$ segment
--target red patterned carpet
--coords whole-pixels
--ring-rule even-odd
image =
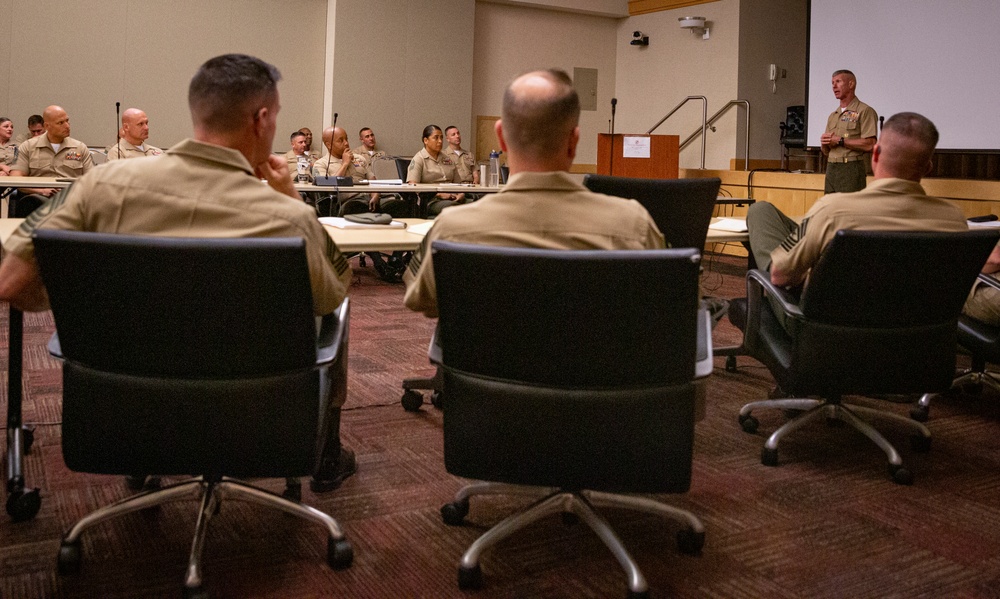
[[[930,454],[912,453],[905,431],[888,431],[917,478],[911,488],[892,484],[881,452],[853,430],[820,425],[802,430],[782,445],[779,468],[762,467],[758,459],[765,436],[783,421],[781,413],[762,413],[760,433],[743,434],[735,420],[742,403],[764,397],[774,384],[766,370],[744,356],[738,373],[726,373],[721,357],[709,385],[707,417],[697,427],[692,490],[684,495],[663,498],[696,513],[707,527],[706,545],[700,556],[681,555],[674,546],[674,525],[622,510],[606,513],[649,580],[652,597],[812,598],[871,597],[1000,597],[1000,397],[987,391],[980,397],[958,395],[935,400],[928,423],[936,438]],[[359,472],[336,491],[319,496],[304,490],[304,500],[339,519],[355,549],[353,567],[339,573],[326,566],[323,532],[308,523],[237,501],[226,503],[212,524],[204,555],[205,586],[213,597],[277,597],[426,598],[625,597],[625,578],[617,563],[585,526],[565,526],[558,517],[545,520],[487,553],[483,561],[484,589],[470,594],[457,590],[455,573],[460,555],[476,536],[526,500],[493,498],[474,501],[465,527],[443,525],[437,510],[463,483],[443,470],[440,412],[425,404],[421,413],[406,413],[398,405],[402,377],[431,371],[424,354],[434,323],[401,307],[402,287],[380,282],[367,267],[354,269],[349,398],[344,416],[344,441],[358,453]],[[35,520],[16,524],[0,514],[0,596],[7,598],[64,597],[178,597],[196,512],[195,503],[186,500],[114,520],[83,537],[84,561],[81,574],[61,578],[54,569],[60,535],[79,517],[128,493],[120,478],[69,473],[60,454],[60,378],[58,366],[44,351],[53,324],[48,313],[26,318],[25,363],[25,420],[37,423],[36,445],[25,462],[29,484],[42,488],[43,506]],[[702,286],[722,298],[742,295],[742,272],[736,259],[718,259],[708,269]],[[724,320],[716,331],[716,345],[738,342],[739,334]],[[866,400],[905,413],[909,406]],[[281,481],[265,482],[279,490]]]

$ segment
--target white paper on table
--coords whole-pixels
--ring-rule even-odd
[[[709,225],[709,229],[733,232],[746,232],[748,231],[745,219],[723,218]]]
[[[411,226],[407,228],[407,232],[423,236],[427,234],[429,230],[433,225],[435,221],[431,221],[426,222]]]
[[[623,139],[623,157],[628,158],[650,158],[650,138],[647,136],[625,136]]]

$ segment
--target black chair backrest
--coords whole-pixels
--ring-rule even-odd
[[[966,298],[960,290],[969,290],[1000,235],[998,230],[980,230],[946,233],[917,231],[842,230],[837,232],[812,270],[800,302],[800,308],[807,319],[828,324],[884,328],[939,323],[956,319]]]
[[[300,238],[207,239],[130,236],[40,229],[35,232],[35,245],[42,276],[48,290],[63,353],[67,358],[100,370],[144,376],[221,378],[240,376],[258,376],[314,366],[315,360],[315,327],[304,243]]]
[[[209,239],[142,237],[38,229],[33,237],[41,275],[48,291],[63,357],[63,455],[72,470],[111,474],[194,474],[242,476],[301,476],[313,470],[319,417],[319,377],[316,367],[316,329],[303,239]]]
[[[405,182],[407,179],[407,174],[411,159],[399,157],[394,158],[396,166],[397,172],[400,179]]]
[[[597,250],[569,251],[483,246],[438,241],[432,246],[440,316],[440,337],[446,365],[464,371],[534,384],[586,388],[671,384],[689,380],[693,374],[700,252],[692,249],[615,251]]]
[[[676,179],[643,179],[587,174],[583,183],[592,191],[620,197],[636,199],[647,209],[670,248],[703,248],[721,184],[720,178]]]
[[[480,246],[437,241],[432,246],[440,314],[438,340],[442,348],[445,457],[447,471],[460,476],[513,483],[608,491],[681,492],[690,485],[694,419],[694,372],[700,253],[693,249],[629,251],[564,251]]]

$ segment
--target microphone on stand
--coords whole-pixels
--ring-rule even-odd
[[[613,176],[613,164],[615,151],[614,136],[614,124],[617,101],[617,98],[611,98],[611,148],[609,164],[609,175]]]
[[[332,160],[332,138],[331,141],[331,148],[328,148],[329,153],[328,157],[327,172],[327,176],[329,176],[329,167]],[[332,128],[334,129],[332,135],[335,136],[335,132],[337,121],[339,115],[335,111],[334,115]]]
[[[121,152],[120,143],[121,135],[120,112],[120,102],[115,101],[116,109],[116,143],[115,148],[118,153],[118,157],[121,158]]]

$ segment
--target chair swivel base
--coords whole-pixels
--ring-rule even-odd
[[[152,507],[187,496],[201,494],[201,503],[184,582],[184,594],[185,598],[207,597],[202,584],[201,559],[209,521],[220,510],[222,499],[235,498],[275,508],[292,515],[308,519],[325,527],[328,534],[327,561],[331,568],[338,570],[348,568],[353,560],[353,549],[337,522],[330,516],[316,509],[234,479],[226,478],[215,480],[199,477],[178,482],[161,488],[129,496],[93,512],[79,520],[62,538],[57,561],[59,574],[74,574],[80,571],[82,559],[82,545],[80,537],[84,531],[110,518]]]
[[[479,588],[482,584],[482,575],[479,563],[480,556],[488,549],[517,531],[548,515],[562,513],[565,520],[578,518],[586,523],[609,549],[625,571],[628,579],[629,597],[637,599],[648,596],[648,584],[636,564],[606,520],[595,511],[594,507],[612,507],[632,509],[669,518],[679,522],[684,526],[677,534],[678,549],[685,554],[698,554],[704,544],[705,530],[700,520],[690,512],[642,497],[591,491],[572,491],[556,488],[546,488],[483,482],[467,485],[457,493],[453,502],[443,505],[441,511],[443,521],[450,525],[461,525],[469,510],[469,498],[474,495],[495,494],[525,495],[538,498],[531,506],[502,520],[477,539],[462,556],[458,572],[458,584],[461,589]]]
[[[431,402],[434,407],[439,409],[443,409],[443,401],[441,391],[443,384],[443,375],[440,369],[437,369],[433,377],[425,378],[408,378],[403,380],[402,387],[404,392],[401,398],[401,404],[406,411],[415,412],[419,410],[423,403],[423,395],[417,390],[432,390]]]
[[[751,413],[756,408],[776,408],[787,410],[805,411],[791,419],[772,433],[764,444],[761,460],[762,464],[776,467],[778,443],[787,435],[807,424],[821,418],[845,422],[862,433],[883,450],[888,459],[890,477],[898,484],[912,484],[913,474],[903,466],[902,459],[897,451],[882,434],[857,415],[861,414],[872,418],[892,421],[917,431],[911,438],[911,445],[914,451],[924,452],[929,451],[932,439],[930,431],[920,423],[894,413],[861,406],[844,404],[837,399],[774,399],[752,402],[742,407],[738,419],[742,429],[749,433],[755,433],[760,423]]]

